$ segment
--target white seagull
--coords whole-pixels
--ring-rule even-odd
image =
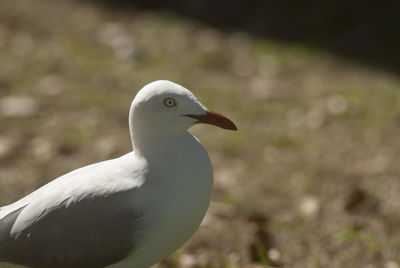
[[[190,238],[198,228],[209,206],[213,177],[212,167],[207,153],[197,138],[186,130],[197,123],[213,124],[225,129],[236,130],[234,123],[225,117],[210,111],[187,89],[171,81],[161,80],[146,85],[138,92],[131,105],[129,116],[129,125],[131,138],[134,150],[118,158],[89,165],[70,172],[54,180],[14,203],[0,208],[0,261],[8,262],[32,267],[71,268],[123,267],[138,268],[146,268],[158,262],[172,253]]]

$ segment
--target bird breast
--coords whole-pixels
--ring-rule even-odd
[[[213,177],[212,169],[208,154],[196,138],[192,136],[182,138],[179,144],[184,145],[179,147],[166,146],[162,148],[158,147],[159,154],[156,159],[148,160],[149,166],[145,181],[141,188],[140,194],[147,198],[139,198],[144,201],[142,208],[146,213],[143,219],[145,228],[135,236],[142,241],[137,244],[141,246],[136,249],[130,259],[135,260],[135,267],[147,267],[152,264],[151,260],[157,259],[159,260],[172,253],[190,238],[198,228],[207,210],[210,200]]]

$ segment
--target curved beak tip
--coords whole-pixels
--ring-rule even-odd
[[[226,117],[220,114],[211,111],[207,111],[207,112],[208,113],[199,115],[193,114],[188,114],[184,115],[186,116],[197,119],[198,123],[202,123],[214,125],[220,127],[224,129],[236,131],[237,129],[236,125],[229,119]]]

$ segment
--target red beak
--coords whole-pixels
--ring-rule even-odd
[[[198,123],[202,123],[211,124],[220,127],[224,129],[233,130],[237,130],[237,128],[235,124],[229,119],[224,116],[214,112],[209,111],[205,114],[198,115],[196,114],[185,114],[185,116],[197,119]]]

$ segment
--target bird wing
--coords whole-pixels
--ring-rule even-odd
[[[143,214],[139,207],[135,207],[137,192],[143,182],[143,175],[145,171],[145,165],[130,155],[116,159],[102,162],[82,168],[67,174],[46,185],[25,198],[5,208],[9,213],[0,212],[4,214],[0,221],[0,259],[29,266],[48,267],[102,267],[116,262],[127,256],[135,248],[135,239],[134,235],[142,225]]]

